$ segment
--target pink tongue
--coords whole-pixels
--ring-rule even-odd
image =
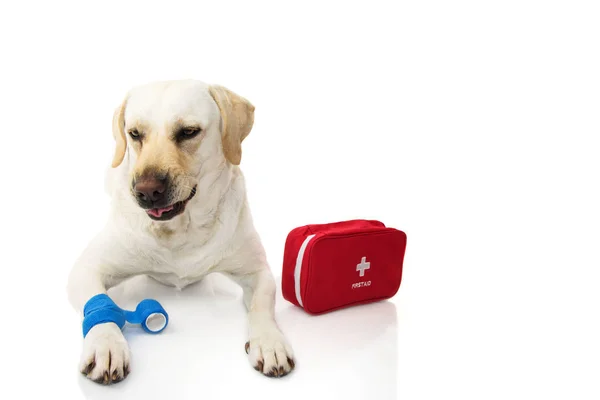
[[[147,210],[147,213],[153,216],[157,217],[161,217],[163,213],[170,211],[174,208],[172,205],[171,206],[164,208],[151,209]]]

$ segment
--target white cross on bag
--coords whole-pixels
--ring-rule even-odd
[[[357,264],[356,269],[356,271],[359,271],[359,276],[362,277],[365,275],[365,270],[370,269],[370,262],[366,262],[366,257],[362,257],[361,262],[362,263]]]

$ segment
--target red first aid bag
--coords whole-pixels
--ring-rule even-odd
[[[287,236],[284,254],[282,278],[282,290],[284,298],[311,314],[319,314],[350,306],[368,303],[393,297],[400,287],[406,243],[406,234],[399,230],[387,227],[381,222],[372,220],[352,220],[327,224],[307,225],[293,229]]]

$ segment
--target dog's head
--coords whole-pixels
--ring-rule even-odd
[[[221,86],[209,85],[196,81],[172,81],[154,83],[134,88],[115,112],[113,119],[113,134],[116,144],[112,167],[119,167],[127,152],[129,158],[130,192],[141,208],[145,209],[149,217],[155,220],[168,220],[183,212],[187,203],[196,193],[199,175],[205,162],[216,157],[237,166],[241,160],[241,143],[250,132],[254,121],[254,106],[246,99]]]

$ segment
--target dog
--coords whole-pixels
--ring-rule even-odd
[[[112,127],[115,149],[113,159],[106,176],[106,188],[111,197],[110,213],[106,225],[90,242],[75,262],[68,279],[67,291],[72,306],[81,313],[88,299],[134,276],[147,275],[161,283],[179,288],[198,282],[209,273],[220,273],[229,277],[243,288],[243,300],[248,312],[248,337],[245,348],[251,366],[266,376],[279,377],[286,375],[294,369],[295,363],[292,349],[277,324],[274,315],[276,285],[259,236],[255,229],[246,196],[244,176],[239,166],[242,155],[242,143],[253,127],[255,107],[247,99],[220,85],[212,85],[196,80],[175,80],[149,83],[133,87],[114,113]],[[121,381],[130,373],[130,354],[128,345],[119,327],[113,323],[103,323],[93,327],[85,337],[79,368],[84,375],[95,382],[109,384]]]

